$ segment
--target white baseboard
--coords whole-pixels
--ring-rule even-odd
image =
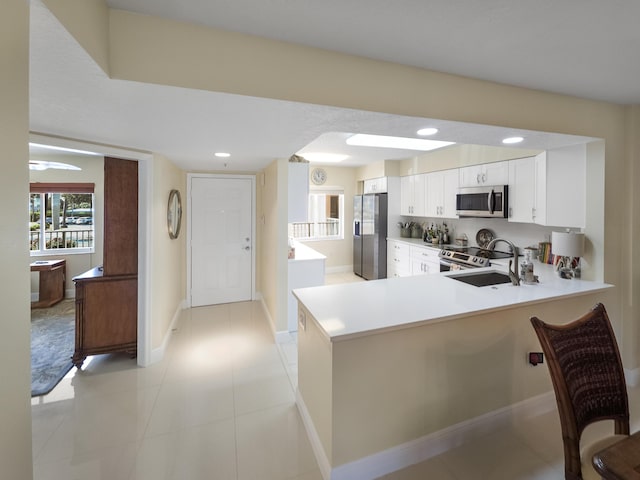
[[[557,407],[553,390],[546,393],[451,426],[444,429],[352,462],[332,468],[300,393],[296,391],[296,402],[308,435],[324,480],[371,480],[411,465],[425,461],[432,457],[511,424],[513,417],[528,418],[551,411]]]
[[[182,300],[175,311],[168,329],[165,333],[162,344],[158,348],[152,349],[149,361],[149,365],[156,363],[160,361],[164,358],[165,353],[171,339],[175,326],[177,322],[180,317],[182,310],[187,309],[187,300]]]

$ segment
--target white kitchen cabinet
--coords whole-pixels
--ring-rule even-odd
[[[459,168],[459,187],[465,187],[503,185],[507,185],[509,180],[509,161],[494,162]]]
[[[439,273],[440,269],[439,250],[434,248],[415,246],[411,245],[410,248],[411,270],[411,275],[421,275]]]
[[[373,193],[387,193],[387,177],[379,177],[381,178],[370,179],[364,180],[364,194]]]
[[[411,275],[410,248],[409,244],[393,240],[387,240],[387,278],[409,276]]]
[[[583,144],[549,151],[530,157],[510,161],[509,200],[509,221],[513,222],[534,223],[547,226],[581,228],[585,227],[586,203],[586,148]]]
[[[288,223],[301,222],[307,222],[308,216],[309,180],[309,164],[301,162],[288,162]]]
[[[509,206],[508,219],[510,222],[531,223],[535,222],[536,200],[536,164],[535,157],[528,157],[509,161],[509,171],[508,196]]]
[[[425,192],[426,174],[420,174],[401,177],[401,215],[412,216],[425,216]]]
[[[426,175],[426,191],[425,216],[429,217],[444,218],[457,218],[456,209],[456,195],[458,187],[459,178],[459,174],[457,169],[448,170],[430,173]]]
[[[586,215],[586,145],[582,144],[548,151],[535,157],[536,165],[536,200],[535,223],[548,226],[580,228],[584,228]]]

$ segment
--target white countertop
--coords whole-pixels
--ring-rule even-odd
[[[514,286],[510,283],[484,287],[477,287],[446,277],[463,273],[459,271],[428,275],[405,277],[296,289],[293,293],[314,317],[329,340],[333,342],[364,335],[414,326],[429,322],[442,321],[556,299],[594,293],[614,286],[604,283],[573,279],[569,280],[559,278],[553,271],[553,267],[535,262],[535,273],[540,276],[540,284]],[[491,270],[505,271],[502,267],[490,267],[473,271]]]
[[[326,256],[299,242],[294,242],[295,250],[295,258],[287,260],[290,262],[302,261],[317,260],[326,260]]]

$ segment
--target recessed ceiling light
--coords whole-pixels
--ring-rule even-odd
[[[436,134],[439,130],[437,128],[431,127],[427,127],[429,128],[423,128],[417,131],[417,134],[421,136],[428,136]]]
[[[310,152],[298,154],[310,162],[334,163],[338,163],[349,157],[345,154],[339,154],[319,152]]]
[[[362,146],[399,149],[425,151],[435,150],[452,144],[455,142],[448,142],[432,140],[401,137],[384,136],[365,134],[355,134],[346,140],[347,144],[355,146]]]
[[[524,139],[525,138],[518,136],[514,136],[516,137],[511,137],[503,139],[502,142],[504,144],[514,144],[522,142]]]
[[[218,152],[214,153],[215,156],[221,158],[227,158],[231,156],[230,153],[224,152]]]

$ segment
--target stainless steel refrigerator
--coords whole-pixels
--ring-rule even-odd
[[[353,269],[355,274],[369,280],[386,278],[387,250],[386,242],[387,234],[387,193],[382,193],[359,195],[354,197],[353,248]]]

